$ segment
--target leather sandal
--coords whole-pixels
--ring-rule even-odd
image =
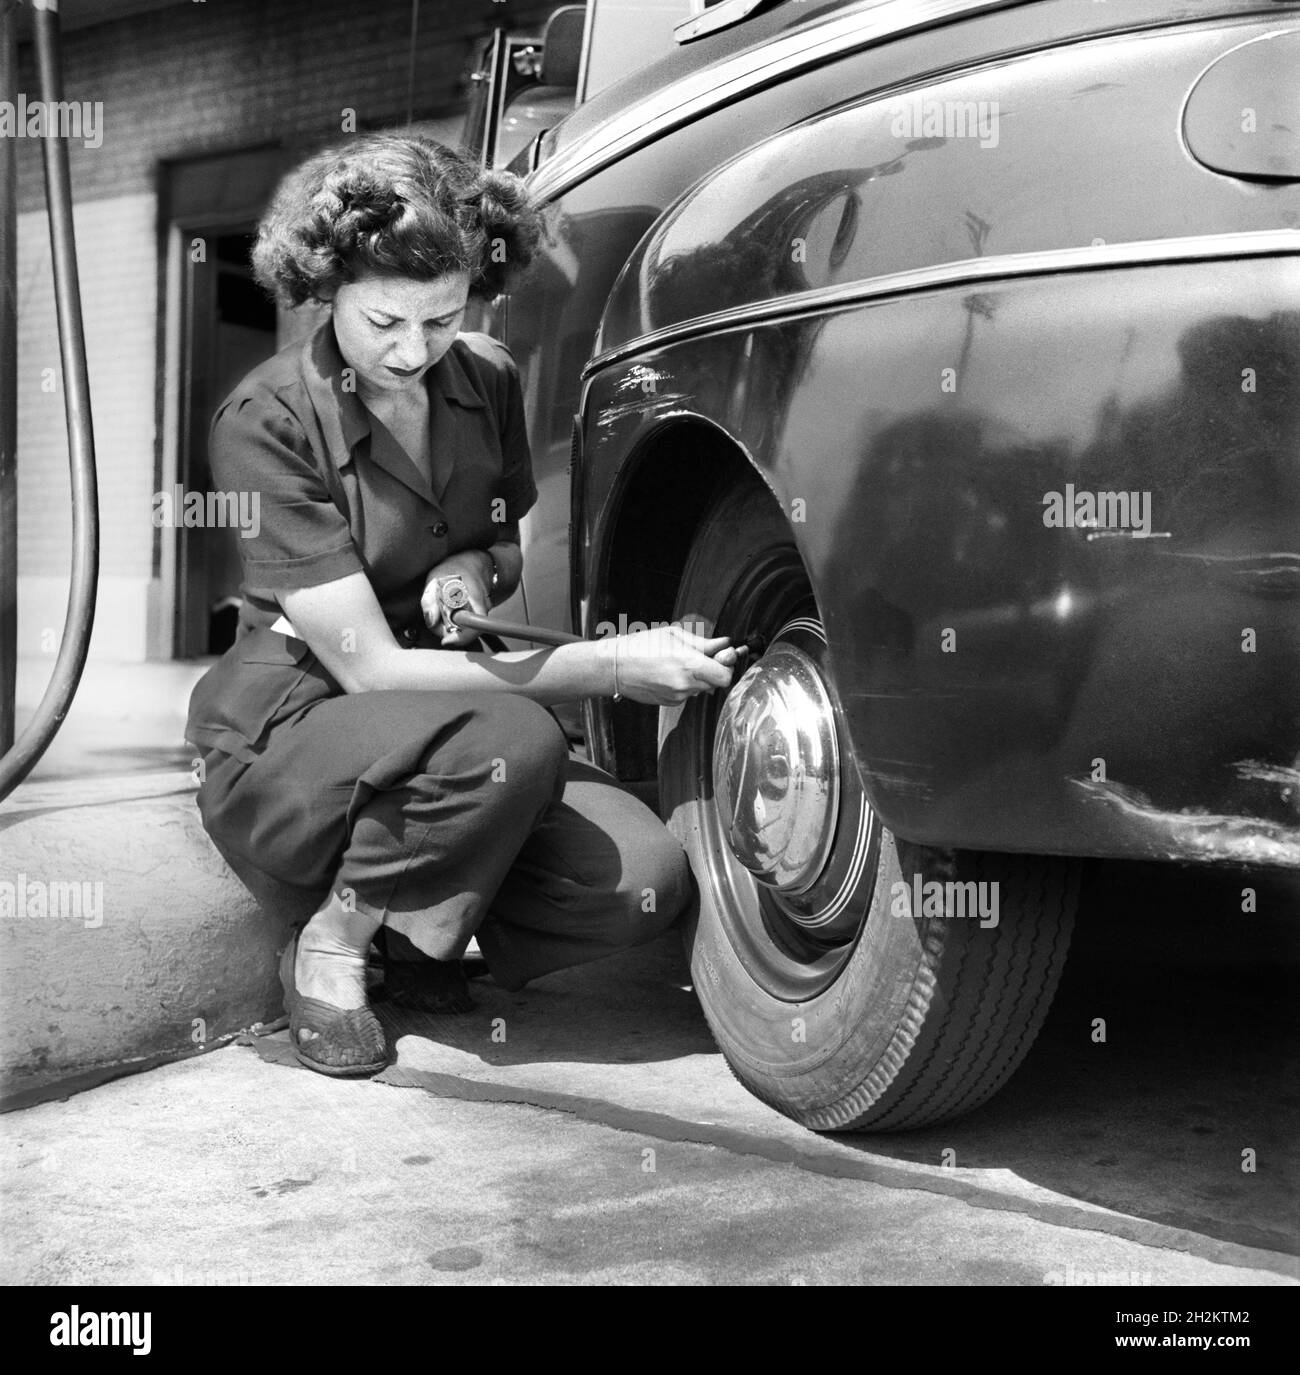
[[[298,928],[281,956],[280,976],[284,991],[285,1008],[290,1020],[290,1037],[296,1058],[306,1067],[330,1077],[369,1077],[388,1065],[388,1049],[383,1029],[370,1006],[346,1009],[298,994],[295,969],[298,941],[302,931]],[[304,1041],[301,1036],[304,1030],[318,1033]]]

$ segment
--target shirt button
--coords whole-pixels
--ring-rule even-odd
[[[447,535],[449,527],[447,521],[440,521],[430,527],[431,532],[438,538],[442,538]]]
[[[418,633],[414,628],[406,627],[401,630],[401,638],[405,641],[408,646],[413,645],[416,641],[418,637]]]

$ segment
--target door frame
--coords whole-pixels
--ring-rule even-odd
[[[187,259],[191,239],[199,234],[210,239],[218,232],[245,232],[259,220],[280,178],[295,162],[295,149],[276,144],[160,163],[158,175],[159,196],[160,328],[155,405],[156,419],[155,491],[171,493],[177,483],[187,482],[195,420],[190,410],[193,304],[186,291],[192,280]],[[187,657],[188,598],[186,530],[181,526],[164,526],[153,531],[156,599],[150,620],[149,657],[165,659]]]

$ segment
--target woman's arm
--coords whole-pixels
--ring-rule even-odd
[[[490,596],[490,604],[494,607],[509,599],[518,588],[522,576],[523,560],[521,551],[519,522],[517,520],[501,526],[497,539],[487,551],[496,567],[499,583],[495,593]]]
[[[456,692],[513,691],[547,705],[583,697],[611,695],[617,690],[637,702],[665,705],[729,684],[736,654],[726,637],[703,638],[677,627],[541,650],[492,654],[402,648],[395,640],[365,574],[357,573],[320,585],[279,593],[278,597],[299,638],[303,639],[345,692],[404,689]]]
[[[518,588],[522,575],[523,559],[516,526],[514,539],[506,537],[492,545],[489,551],[497,568],[499,583],[497,590],[491,597],[491,605],[495,606],[509,599]]]

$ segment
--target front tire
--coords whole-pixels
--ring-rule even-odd
[[[700,914],[689,935],[694,984],[714,1036],[736,1076],[762,1100],[812,1129],[895,1131],[937,1123],[975,1108],[998,1090],[1024,1058],[1043,1021],[1063,967],[1078,895],[1078,863],[1049,858],[942,851],[901,843],[878,822],[858,778],[814,596],[789,528],[770,494],[753,484],[723,494],[704,518],[684,571],[675,614],[701,633],[728,634],[763,651],[726,696],[701,696],[660,712],[660,798],[667,822],[687,850],[700,888]]]

